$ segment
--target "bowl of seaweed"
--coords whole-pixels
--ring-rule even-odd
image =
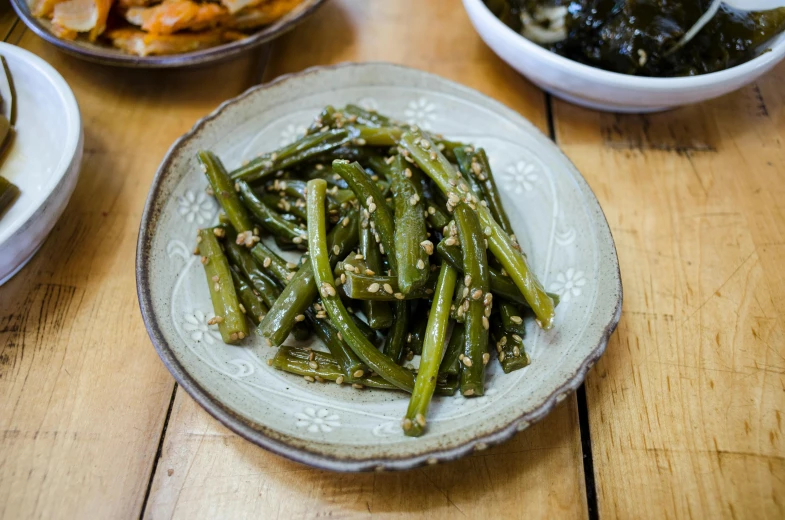
[[[649,112],[702,101],[723,95],[752,82],[777,64],[785,55],[785,8],[757,11],[741,10],[727,3],[696,0],[464,0],[464,5],[476,29],[485,42],[504,60],[535,83],[556,96],[588,107],[619,112]],[[699,29],[691,31],[698,21],[706,21]]]

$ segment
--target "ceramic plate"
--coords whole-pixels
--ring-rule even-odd
[[[91,42],[82,37],[72,41],[60,38],[51,32],[51,21],[33,16],[27,0],[11,0],[14,9],[23,22],[38,36],[67,53],[77,57],[101,64],[137,68],[171,68],[191,66],[216,62],[257,47],[277,37],[293,28],[326,0],[303,0],[301,4],[277,21],[254,32],[244,39],[188,53],[159,56],[136,56],[125,52],[104,41]]]
[[[310,69],[255,88],[222,105],[173,145],[155,177],[143,216],[137,254],[137,285],[144,320],[159,355],[182,387],[211,414],[241,436],[276,453],[313,466],[344,471],[403,469],[452,459],[505,440],[546,415],[584,380],[585,374],[602,353],[621,313],[621,286],[614,243],[599,204],[581,175],[549,139],[514,111],[470,89],[427,73],[379,62]],[[307,383],[303,378],[276,371],[265,363],[275,352],[255,336],[242,346],[226,346],[206,323],[212,312],[202,266],[193,253],[197,228],[216,223],[217,205],[203,193],[207,183],[194,157],[199,149],[211,148],[233,169],[246,159],[294,140],[324,105],[341,106],[351,101],[453,138],[485,147],[498,180],[507,211],[536,272],[548,290],[561,294],[554,330],[545,333],[532,326],[525,342],[533,364],[506,376],[495,361],[489,367],[485,397],[436,397],[431,407],[427,434],[416,439],[403,436],[400,423],[409,402],[406,393],[357,390],[345,385]]]

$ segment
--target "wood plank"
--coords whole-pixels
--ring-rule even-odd
[[[398,474],[337,474],[311,469],[270,454],[237,437],[209,417],[179,388],[145,514],[146,518],[243,517],[281,518],[407,516],[422,518],[451,518],[456,515],[492,518],[585,518],[587,514],[576,401],[571,396],[551,416],[506,444],[455,463]],[[331,0],[309,21],[274,43],[266,79],[311,66],[346,61],[387,60],[425,69],[474,87],[523,113],[543,129],[547,125],[543,94],[513,72],[487,49],[472,29],[463,10],[454,2]],[[437,20],[440,30],[432,30]]]
[[[227,430],[205,412],[184,392],[178,389],[163,448],[144,518],[258,518],[275,519],[310,518],[330,516],[340,518],[398,517],[448,520],[458,516],[473,518],[585,518],[586,514],[576,409],[572,398],[541,423],[518,435],[510,442],[447,465],[429,467],[402,473],[376,473],[340,474],[309,468],[264,451]]]
[[[782,82],[785,78],[785,65],[756,84],[710,103],[650,116],[617,116],[592,112],[557,101],[554,107],[557,142],[577,165],[599,197],[616,240],[625,292],[622,322],[607,351],[587,380],[587,390],[600,517],[610,518],[785,518],[785,445],[781,420],[785,409],[785,279],[781,271],[785,261],[785,168]]]
[[[173,393],[174,383],[150,344],[141,319],[136,298],[134,261],[139,221],[152,176],[171,143],[223,100],[239,93],[252,83],[256,55],[216,67],[187,71],[160,72],[109,68],[82,62],[62,54],[19,26],[11,41],[39,55],[55,66],[71,85],[81,108],[85,132],[85,151],[81,175],[69,206],[34,260],[0,290],[0,518],[131,518],[140,514],[164,420]]]
[[[5,41],[11,32],[18,20],[15,12],[11,6],[10,2],[4,2],[0,7],[0,40]]]

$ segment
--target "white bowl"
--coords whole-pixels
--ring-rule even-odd
[[[0,166],[0,174],[18,186],[22,193],[8,211],[0,217],[0,286],[9,279],[35,254],[62,213],[75,187],[83,151],[83,134],[80,114],[76,100],[68,85],[55,69],[34,54],[9,44],[0,43],[0,53],[7,61],[15,88],[17,106],[16,135],[8,155]]]
[[[476,30],[488,46],[502,59],[541,88],[560,98],[586,107],[616,112],[640,113],[657,111],[703,101],[720,96],[738,89],[752,82],[772,68],[785,57],[785,34],[781,34],[770,43],[768,51],[747,62],[723,71],[691,77],[667,78],[657,78],[634,76],[607,71],[579,63],[551,52],[528,40],[508,27],[495,16],[481,0],[463,0],[464,6]]]

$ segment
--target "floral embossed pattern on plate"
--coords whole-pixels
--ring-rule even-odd
[[[405,469],[429,462],[451,459],[504,440],[548,413],[568,392],[575,390],[601,353],[620,316],[621,286],[614,244],[602,211],[585,181],[553,143],[519,115],[474,91],[425,73],[387,64],[346,65],[312,69],[251,90],[219,108],[173,146],[154,180],[142,222],[137,261],[139,298],[148,331],[161,357],[185,390],[220,421],[246,438],[272,451],[305,463],[336,470]],[[239,347],[222,344],[206,324],[212,308],[201,265],[190,253],[197,228],[217,215],[199,196],[207,184],[194,158],[197,149],[212,148],[232,169],[248,158],[293,140],[324,105],[340,106],[350,102],[373,108],[402,120],[413,120],[447,136],[485,147],[497,174],[504,202],[520,241],[542,283],[562,296],[554,329],[546,333],[531,327],[525,341],[533,365],[505,376],[496,362],[489,365],[487,395],[480,399],[435,397],[427,434],[417,440],[403,436],[398,425],[408,403],[406,395],[397,392],[359,391],[333,384],[314,384],[271,368],[265,363],[275,352],[255,336]]]

